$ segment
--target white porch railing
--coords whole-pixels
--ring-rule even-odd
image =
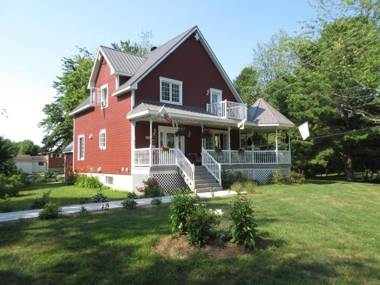
[[[285,151],[281,150],[276,152],[275,150],[255,151],[248,151],[240,152],[237,150],[223,150],[219,151],[211,150],[204,150],[209,154],[219,163],[224,164],[291,164],[291,156],[289,151]]]
[[[194,174],[195,170],[194,166],[186,157],[180,149],[174,149],[163,150],[159,148],[142,148],[140,149],[135,149],[134,154],[134,165],[139,167],[148,166],[178,166],[185,177],[185,181],[191,189],[194,189],[195,184],[194,181]]]
[[[182,172],[182,173],[185,177],[185,180],[190,188],[194,190],[195,185],[195,181],[194,177],[195,171],[195,167],[186,157],[180,149],[175,149],[176,161],[176,163],[179,168]]]
[[[214,178],[218,181],[218,182],[220,186],[222,182],[221,175],[221,164],[216,161],[213,157],[214,156],[210,155],[208,151],[202,148],[202,164]]]
[[[207,104],[207,112],[217,116],[227,118],[225,119],[230,119],[243,120],[247,118],[247,105],[242,103],[239,103],[225,100],[220,102],[211,104]]]

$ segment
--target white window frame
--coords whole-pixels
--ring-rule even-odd
[[[108,84],[105,84],[100,87],[100,105],[101,109],[107,108],[108,106],[108,96],[109,98],[108,93],[109,93]],[[106,97],[105,99],[105,103],[103,107],[103,104],[104,100],[103,99],[103,90],[106,89],[107,89]]]
[[[182,105],[183,99],[183,82],[181,81],[168,78],[164,77],[160,77],[160,102],[167,103],[175,105]],[[162,82],[168,83],[169,85],[169,95],[170,99],[168,100],[166,100],[162,99]],[[174,84],[179,85],[179,102],[176,102],[172,101],[172,85]]]
[[[101,129],[99,132],[99,148],[100,150],[104,150],[106,149],[107,141],[106,129]],[[104,134],[104,145],[101,145],[101,135]]]
[[[77,140],[78,144],[77,150],[78,150],[77,160],[79,160],[83,161],[85,158],[85,136],[83,135],[78,135],[78,142]],[[81,152],[80,148],[81,150],[80,140],[83,139],[83,152],[81,157]]]
[[[210,104],[216,103],[218,102],[213,102],[212,98],[213,98],[212,94],[214,93],[218,93],[218,96],[219,94],[221,101],[220,99],[220,103],[223,99],[223,91],[219,89],[214,88],[210,88]]]

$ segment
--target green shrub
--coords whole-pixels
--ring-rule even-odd
[[[66,176],[64,182],[66,183],[64,184],[70,185],[74,185],[76,181],[76,176],[73,174],[71,175]]]
[[[254,193],[257,186],[257,184],[255,181],[251,180],[248,180],[244,181],[239,181],[235,182],[231,185],[230,189],[238,193],[243,192]]]
[[[191,215],[195,210],[197,206],[197,203],[199,203],[199,199],[191,195],[185,194],[178,194],[174,196],[170,205],[170,221],[172,234],[186,234],[187,230],[187,217]]]
[[[151,205],[160,205],[162,202],[163,201],[159,198],[155,198],[151,200]]]
[[[303,184],[305,181],[305,177],[303,173],[302,172],[292,171],[291,174],[291,178],[290,176],[291,183],[299,184]]]
[[[5,174],[0,174],[0,197],[1,199],[5,199],[8,197],[13,197],[18,195],[19,190],[20,190],[30,184],[30,180],[28,178],[28,174],[24,173],[17,173],[19,174],[14,174],[10,176],[6,176]]]
[[[98,190],[95,195],[93,195],[91,199],[93,201],[91,202],[98,203],[105,203],[109,201],[107,197],[102,190]]]
[[[287,184],[291,183],[291,181],[289,177],[285,175],[282,175],[277,172],[273,172],[270,177],[269,179],[269,183],[274,184]]]
[[[253,213],[254,213],[253,209],[250,202],[244,197],[239,196],[232,204],[231,209],[231,216],[232,224],[230,230],[233,242],[244,245],[247,248],[252,249],[255,247],[256,229],[256,224]]]
[[[140,197],[134,192],[128,192],[127,194],[127,198],[133,199],[137,199]]]
[[[230,189],[233,183],[237,182],[238,181],[242,182],[247,180],[247,178],[243,176],[244,175],[240,172],[236,172],[222,171],[222,185],[223,189]]]
[[[127,199],[123,200],[122,203],[123,207],[127,209],[132,209],[136,208],[137,204],[137,201],[136,203],[135,199],[127,197]]]
[[[158,197],[162,196],[162,193],[159,186],[158,182],[154,177],[150,177],[145,181],[143,182],[144,186],[142,190],[140,190],[144,193],[144,197],[148,198],[151,197]]]
[[[31,206],[32,209],[40,209],[42,208],[49,202],[50,198],[51,191],[47,191],[42,194],[42,197],[38,198],[34,200]]]
[[[81,206],[79,214],[81,216],[87,216],[89,213],[89,211],[83,206]]]
[[[188,235],[189,240],[191,244],[199,246],[203,246],[207,244],[210,240],[216,236],[215,229],[216,219],[215,215],[211,214],[204,206],[198,205],[192,212],[189,216],[186,217],[186,224]]]
[[[55,203],[49,202],[44,206],[42,210],[39,214],[39,218],[42,219],[51,219],[59,217],[61,210],[59,206]]]
[[[76,179],[76,185],[83,188],[91,188],[95,189],[96,188],[100,188],[103,186],[102,184],[97,177],[93,176],[79,175]]]

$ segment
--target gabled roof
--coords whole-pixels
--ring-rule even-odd
[[[73,142],[72,142],[66,146],[63,150],[62,153],[72,153],[73,151]]]
[[[88,109],[94,107],[94,105],[91,101],[91,97],[89,96],[85,98],[76,108],[72,110],[69,114],[71,116]]]
[[[178,47],[189,37],[194,34],[197,34],[197,36],[209,55],[215,65],[219,71],[226,82],[228,86],[238,102],[242,102],[241,98],[234,87],[232,82],[221,65],[197,26],[195,26],[175,37],[151,52],[147,56],[146,61],[137,69],[135,74],[126,82],[116,89],[113,95],[117,95],[122,94],[128,91],[133,89],[137,89],[137,84],[148,74],[161,62],[174,51]]]
[[[141,66],[146,59],[145,57],[139,56],[124,52],[119,51],[105,46],[101,46],[100,49],[101,52],[113,70],[113,73],[123,75],[129,76],[133,76],[138,68]]]
[[[259,98],[252,106],[248,108],[248,122],[252,122],[259,126],[274,126],[289,127],[293,127],[294,123],[292,122],[262,98]]]
[[[17,155],[15,159],[17,161],[29,161],[46,162],[47,160],[46,156],[39,155],[35,156],[27,155]]]

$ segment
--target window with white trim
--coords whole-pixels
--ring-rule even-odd
[[[85,139],[84,135],[80,135],[79,137],[78,135],[78,160],[84,160],[85,154]]]
[[[160,101],[166,103],[174,104],[178,105],[182,105],[182,81],[180,81],[163,77],[160,77]]]
[[[100,104],[101,108],[105,108],[108,107],[108,84],[101,86],[100,95]]]
[[[101,150],[105,150],[106,148],[106,129],[101,129],[99,133],[99,147]]]

